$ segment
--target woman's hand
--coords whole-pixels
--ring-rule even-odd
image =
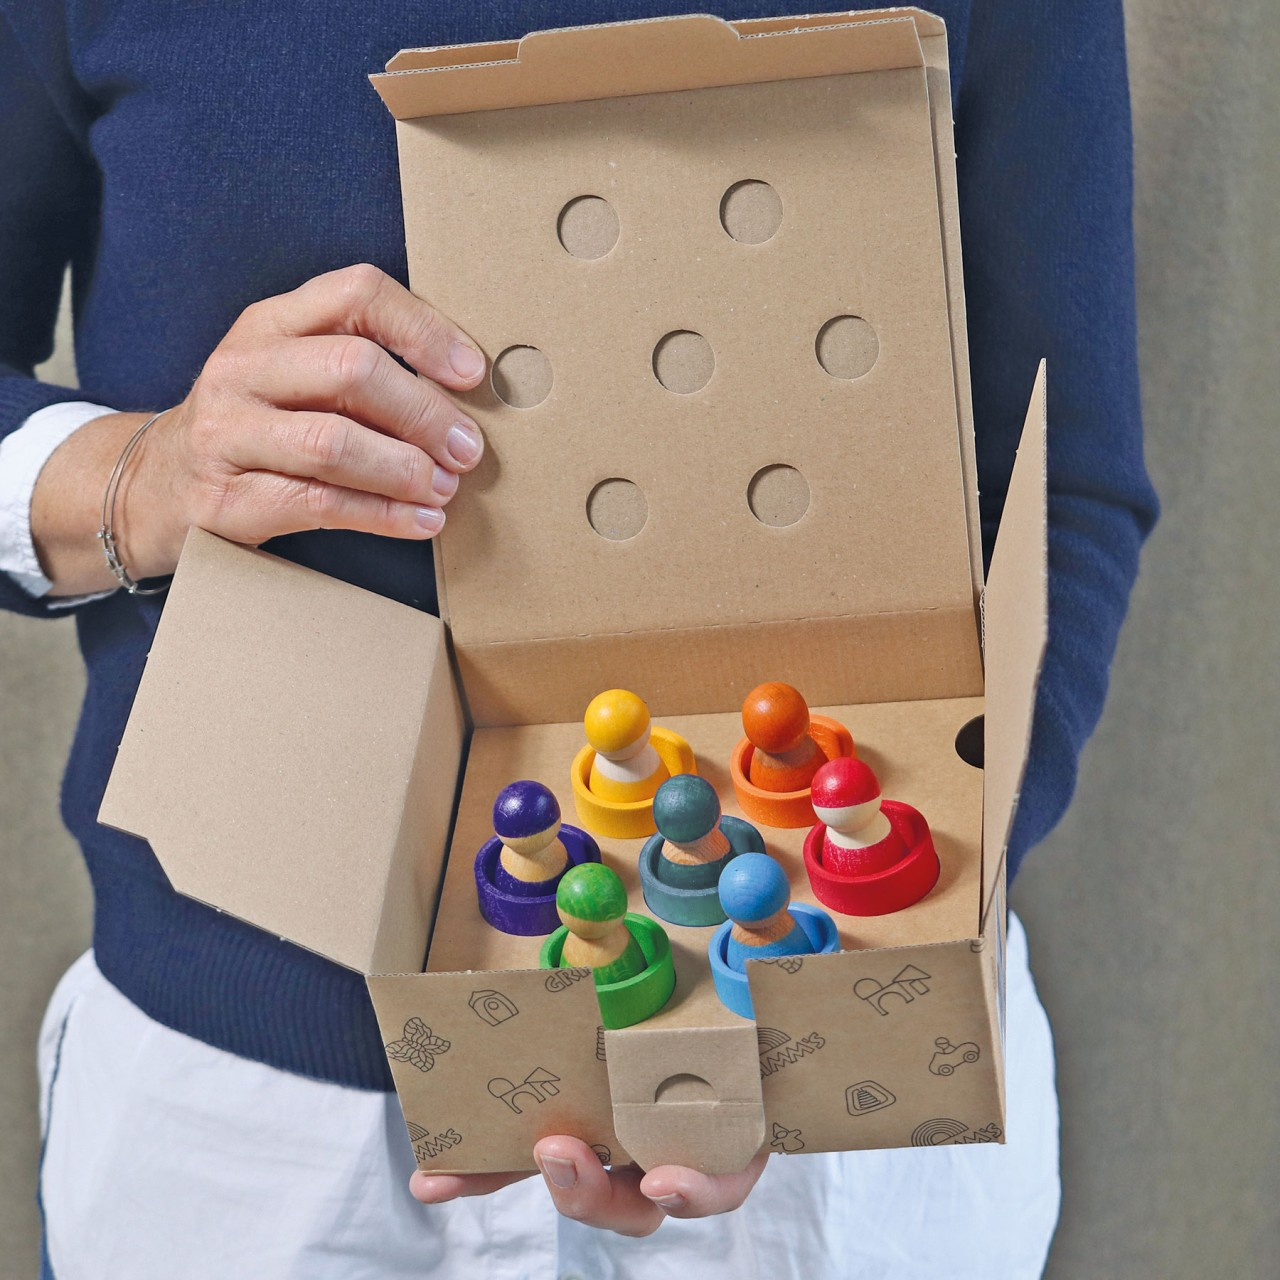
[[[189,526],[198,525],[231,540],[255,545],[282,534],[317,528],[343,528],[403,538],[427,539],[439,531],[462,474],[476,465],[484,448],[480,432],[445,392],[473,389],[485,374],[485,358],[457,326],[376,268],[361,264],[317,277],[293,291],[249,306],[209,357],[187,397],[157,421],[141,439],[121,481],[114,526],[125,566],[135,579],[172,572]],[[89,423],[59,447],[41,474],[32,503],[32,531],[41,560],[59,595],[111,587],[96,536],[103,492],[115,458],[144,416],[120,413]],[[422,378],[402,368],[388,352],[401,356]]]
[[[566,1217],[628,1236],[647,1236],[656,1230],[667,1217],[696,1218],[733,1211],[742,1205],[763,1171],[767,1153],[758,1154],[741,1174],[709,1176],[680,1166],[660,1166],[646,1173],[632,1166],[606,1171],[591,1148],[576,1138],[557,1136],[542,1139],[534,1148],[534,1156],[558,1211]],[[410,1192],[423,1204],[441,1203],[458,1197],[488,1194],[530,1175],[524,1174],[466,1175],[428,1175],[417,1171],[410,1180]]]

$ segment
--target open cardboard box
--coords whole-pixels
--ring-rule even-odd
[[[467,398],[490,443],[435,546],[444,622],[283,561],[193,530],[176,576],[101,812],[102,821],[148,838],[176,888],[366,974],[420,1168],[453,1172],[529,1169],[536,1139],[563,1131],[593,1143],[602,1159],[737,1170],[762,1146],[785,1152],[1000,1140],[1003,1133],[1003,856],[1022,773],[1046,628],[1043,369],[1037,380],[988,584],[983,592],[944,25],[918,10],[727,23],[703,16],[535,33],[517,44],[404,51],[373,82],[397,118],[412,287],[467,328],[496,365],[492,383]],[[498,789],[516,777],[543,780],[575,821],[568,775],[587,701],[604,687],[632,688],[695,747],[701,770],[736,814],[727,768],[744,693],[763,679],[784,679],[849,728],[890,796],[916,805],[933,825],[942,879],[923,902],[887,918],[839,917],[842,953],[749,967],[756,1023],[732,1015],[715,996],[704,955],[710,930],[670,927],[679,980],[670,1004],[645,1024],[604,1032],[588,971],[536,969],[539,940],[503,936],[480,921],[471,870]],[[804,831],[763,830],[801,901],[813,902],[799,857]],[[643,911],[635,869],[639,841],[600,843]],[[972,722],[985,712],[985,773],[974,765]]]

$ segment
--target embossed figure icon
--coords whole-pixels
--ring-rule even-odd
[[[937,1050],[929,1065],[929,1072],[944,1077],[952,1075],[958,1065],[976,1062],[980,1056],[979,1046],[973,1042],[964,1042],[959,1045],[954,1045],[945,1037],[938,1037],[934,1042]]]
[[[789,1129],[782,1125],[775,1122],[772,1127],[770,1146],[772,1150],[783,1153],[796,1153],[805,1150],[801,1129]]]

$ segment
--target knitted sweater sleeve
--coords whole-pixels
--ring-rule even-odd
[[[58,36],[55,24],[45,24],[46,47],[23,46],[0,6],[0,175],[0,334],[0,439],[19,429],[33,412],[52,404],[83,399],[79,390],[42,383],[33,378],[34,367],[49,357],[63,278],[69,263],[85,264],[92,253],[98,221],[98,174],[84,143],[86,117],[68,76],[49,69],[57,66]],[[36,616],[65,616],[67,607],[29,595],[5,574],[0,573],[0,607]]]
[[[976,0],[964,80],[957,106],[957,146],[984,546],[989,557],[1038,360],[1048,358],[1049,644],[1035,712],[1030,760],[1008,854],[1009,873],[1062,816],[1074,789],[1079,754],[1101,713],[1119,629],[1138,567],[1140,546],[1156,520],[1158,505],[1144,467],[1138,381],[1132,219],[1132,138],[1121,0],[1049,0],[1033,5]]]

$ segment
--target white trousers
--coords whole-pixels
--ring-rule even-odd
[[[404,1280],[432,1277],[463,1280],[649,1280],[674,1276],[704,1280],[938,1280],[1013,1280],[1041,1276],[1059,1209],[1058,1119],[1051,1034],[1028,969],[1025,933],[1013,917],[1008,932],[1007,1143],[772,1158],[748,1203],[736,1213],[697,1221],[670,1220],[652,1237],[635,1241],[558,1218],[539,1178],[525,1180],[493,1196],[426,1208],[407,1194],[413,1160],[397,1101],[389,1096],[315,1082],[230,1055],[154,1023],[106,982],[87,953],[62,978],[47,1011],[38,1048],[45,1144],[40,1178],[49,1260],[56,1280]]]

